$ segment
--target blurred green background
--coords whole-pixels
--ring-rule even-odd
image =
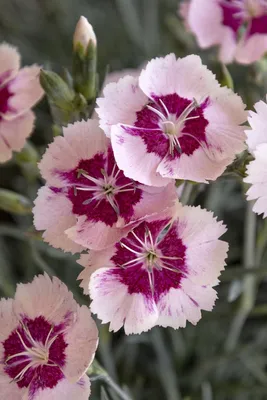
[[[200,204],[211,210],[228,225],[228,233],[224,236],[230,245],[228,263],[218,290],[219,298],[213,313],[204,312],[201,322],[195,327],[189,324],[185,329],[177,330],[156,328],[145,334],[127,337],[121,332],[110,334],[107,326],[100,326],[100,342],[97,358],[116,382],[136,400],[215,400],[259,400],[267,398],[267,323],[266,265],[265,248],[267,236],[266,224],[258,217],[257,269],[248,277],[253,279],[253,292],[258,297],[245,314],[241,332],[234,344],[230,346],[233,323],[240,314],[240,305],[244,299],[244,225],[246,203],[241,179],[230,174],[207,186],[195,186],[190,200],[191,204]],[[80,15],[84,15],[94,27],[98,41],[98,61],[100,76],[104,77],[107,65],[111,71],[137,67],[153,57],[174,52],[180,57],[192,53],[200,54],[204,60],[222,81],[222,68],[216,60],[216,50],[200,52],[193,37],[186,31],[177,14],[178,4],[175,0],[0,0],[0,39],[19,47],[24,65],[38,63],[49,69],[62,73],[63,67],[70,68],[72,51],[72,35]],[[88,298],[83,297],[76,281],[80,268],[74,258],[44,244],[32,226],[32,215],[22,216],[0,210],[0,290],[2,296],[12,296],[17,282],[31,280],[34,275],[44,271],[59,276],[75,294],[79,302],[88,304]],[[266,68],[264,62],[250,67],[231,66],[230,71],[234,79],[235,88],[250,107],[266,94]],[[30,173],[32,166],[24,168],[13,160],[0,167],[0,186],[24,195],[33,201],[42,182]],[[52,123],[48,106],[45,99],[36,108],[37,119],[32,141],[41,155],[53,138]],[[96,381],[93,385],[92,400],[117,399],[115,393],[108,389],[104,392]]]

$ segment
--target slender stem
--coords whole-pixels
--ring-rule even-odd
[[[91,365],[87,371],[87,375],[89,376],[92,381],[94,379],[89,375],[93,374],[97,376],[97,380],[100,380],[104,382],[111,388],[112,388],[115,393],[123,400],[132,400],[132,397],[125,393],[118,385],[108,374],[106,370],[96,361],[98,360],[94,360],[93,364]]]
[[[257,282],[255,275],[249,274],[244,277],[243,284],[243,291],[240,304],[240,308],[234,318],[231,326],[229,332],[225,345],[225,351],[230,352],[234,350],[236,346],[240,336],[243,327],[248,317],[254,306],[256,297],[256,292]],[[245,224],[245,230],[244,235],[245,235],[244,258],[244,266],[247,270],[247,268],[257,267],[256,262],[256,214],[252,210],[253,204],[250,202],[247,203],[247,208]]]
[[[123,400],[132,400],[132,398],[127,394],[114,382],[110,376],[103,376],[103,381],[112,388],[117,395]]]
[[[189,203],[191,193],[193,189],[193,184],[191,182],[187,181],[185,181],[183,190],[181,195],[180,200],[183,205],[185,205]]]

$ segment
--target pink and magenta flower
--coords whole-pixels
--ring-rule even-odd
[[[82,280],[81,285],[87,295],[89,292],[92,300],[91,309],[104,323],[110,323],[110,330],[117,331],[123,326],[126,334],[139,333],[146,331],[157,325],[165,327],[169,326],[174,328],[185,327],[187,320],[196,325],[201,317],[201,310],[211,311],[216,298],[216,292],[213,288],[224,266],[228,245],[218,238],[226,231],[225,226],[214,218],[212,213],[198,207],[182,206],[178,203],[174,208],[159,215],[150,217],[142,222],[118,243],[103,251],[92,251],[88,254],[83,254],[78,262],[85,267],[78,279]]]
[[[248,64],[256,61],[263,57],[267,49],[267,0],[191,0],[186,4],[189,7],[186,16],[186,24],[196,36],[200,47],[207,48],[214,45],[220,45],[219,57],[222,62],[229,63],[235,60],[239,63]]]
[[[47,150],[40,164],[41,173],[48,183],[39,190],[37,199],[35,200],[34,217],[35,227],[39,230],[45,230],[44,239],[55,247],[59,247],[67,251],[78,252],[85,248],[102,249],[116,242],[131,229],[131,224],[146,216],[164,209],[174,203],[176,195],[174,183],[164,188],[156,188],[146,187],[126,177],[116,164],[109,140],[98,126],[98,121],[90,120],[75,123],[64,129],[64,137],[57,137]]]
[[[20,69],[20,56],[15,48],[7,44],[1,44],[0,47],[0,134],[0,162],[4,162],[8,160],[12,157],[12,151],[20,151],[24,145],[26,139],[32,132],[34,124],[34,115],[31,109],[40,99],[44,94],[39,82],[39,76],[40,68],[36,65]]]
[[[153,59],[142,72],[139,79],[128,76],[106,86],[104,90],[104,97],[97,100],[100,125],[111,138],[112,146],[117,164],[127,177],[134,179],[144,184],[154,186],[165,186],[174,179],[186,179],[199,182],[205,182],[216,179],[234,159],[236,154],[243,150],[245,137],[243,128],[239,125],[246,121],[246,114],[241,98],[228,89],[219,85],[214,76],[201,62],[199,57],[193,55],[180,59],[171,54],[163,58]]]
[[[248,147],[255,159],[248,164],[247,171],[247,177],[243,180],[247,183],[251,184],[251,186],[247,192],[247,199],[256,201],[252,210],[258,214],[262,214],[265,219],[267,216],[267,160],[266,156],[267,152],[267,103],[260,101],[254,105],[255,111],[251,111],[248,120],[252,130],[246,130]]]
[[[32,283],[18,285],[14,299],[1,299],[0,304],[0,384],[1,388],[0,395],[0,400],[44,400],[48,399],[69,400],[76,398],[80,400],[87,400],[90,393],[90,380],[85,374],[94,357],[98,342],[98,331],[88,308],[84,306],[80,307],[75,301],[72,294],[63,283],[56,278],[51,279],[46,275],[41,275],[34,278]]]

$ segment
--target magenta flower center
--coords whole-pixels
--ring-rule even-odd
[[[256,33],[261,34],[267,33],[267,0],[220,0],[219,3],[222,9],[223,13],[223,24],[231,28],[238,37],[242,37],[247,38]]]
[[[68,196],[73,204],[73,213],[77,215],[86,215],[88,219],[96,222],[101,221],[111,226],[117,222],[119,217],[124,218],[126,222],[129,222],[134,212],[133,207],[142,199],[142,192],[135,181],[125,177],[122,171],[117,167],[112,150],[109,148],[107,153],[97,153],[91,160],[82,160],[74,171],[63,173],[64,179],[68,181]]]
[[[163,158],[175,158],[179,157],[183,154],[190,155],[201,146],[206,151],[207,145],[205,131],[208,122],[205,118],[203,112],[208,103],[207,99],[199,105],[195,99],[191,100],[183,98],[175,93],[169,95],[158,97],[153,95],[153,101],[150,101],[141,111],[137,112],[137,119],[134,126],[122,125],[127,132],[132,135],[141,137],[145,143],[149,153],[153,152]]]
[[[148,297],[153,297],[157,300],[172,287],[177,288],[180,286],[180,282],[183,277],[187,275],[187,269],[185,263],[185,248],[174,227],[170,227],[170,221],[166,220],[149,223],[144,222],[128,234],[127,238],[123,239],[120,243],[116,245],[117,249],[116,254],[111,258],[117,268],[113,269],[112,273],[118,275],[120,281],[128,286],[129,293],[141,293]]]
[[[9,109],[9,107],[8,103],[9,99],[12,95],[12,94],[9,90],[9,88],[7,84],[2,85],[2,81],[5,79],[5,75],[7,75],[8,74],[3,74],[0,78],[0,120],[2,119],[2,115],[6,113]]]
[[[31,391],[36,391],[40,389],[55,387],[64,376],[62,372],[62,368],[65,364],[65,350],[67,345],[64,339],[63,326],[53,326],[41,316],[33,320],[26,318],[22,319],[19,326],[10,335],[3,343],[4,351],[4,370],[20,388],[31,387]]]

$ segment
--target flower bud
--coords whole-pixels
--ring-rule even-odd
[[[81,45],[83,49],[87,49],[88,46],[89,44],[91,40],[95,48],[97,44],[95,33],[92,26],[85,17],[81,16],[76,26],[75,32],[74,33],[73,42],[74,52]]]
[[[68,108],[69,104],[73,101],[75,95],[73,91],[61,77],[57,74],[51,71],[41,70],[40,77],[40,82],[47,95],[49,100],[54,104],[59,107]]]
[[[25,215],[30,214],[32,209],[32,205],[29,199],[22,195],[12,191],[4,189],[0,189],[0,209],[4,210],[4,211],[21,215]]]
[[[74,42],[73,59],[73,65],[72,72],[74,88],[76,92],[82,95],[86,100],[88,104],[92,104],[94,102],[97,92],[97,43],[95,34],[93,29],[85,17],[82,16],[78,22],[74,35],[73,44]]]
[[[18,153],[16,153],[14,158],[16,162],[20,167],[24,175],[28,181],[30,181],[34,182],[39,175],[39,170],[37,166],[40,157],[36,149],[32,143],[28,141],[27,140],[22,150]]]
[[[51,71],[42,70],[40,76],[40,82],[42,86],[46,93],[49,103],[51,111],[52,116],[55,124],[61,126],[73,122],[77,119],[77,112],[80,110],[76,110],[74,103],[75,97],[75,93],[71,87],[57,74]]]

